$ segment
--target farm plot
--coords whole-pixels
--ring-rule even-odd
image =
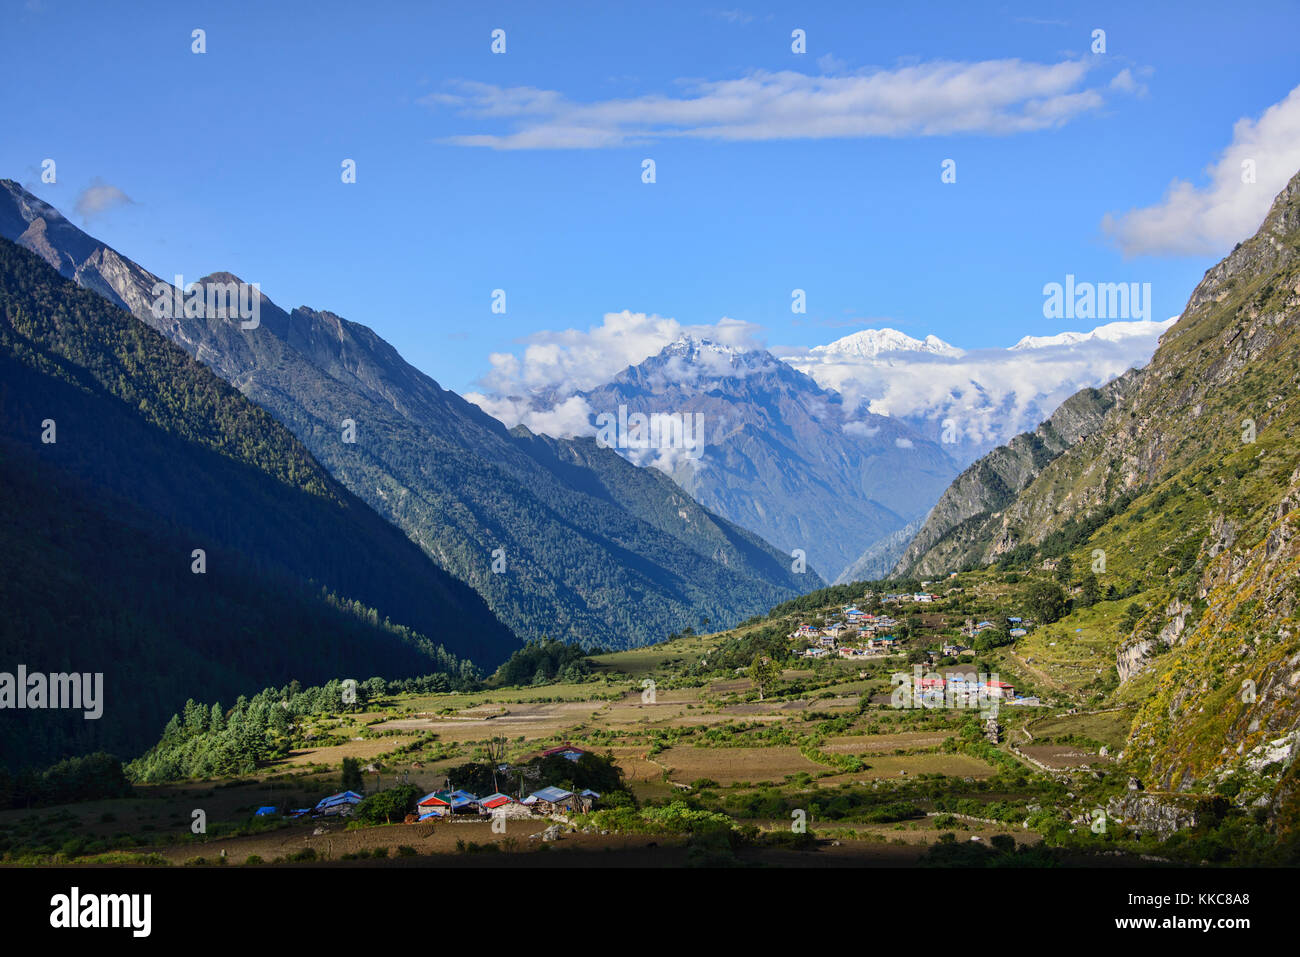
[[[818,779],[818,785],[827,785],[929,774],[940,774],[953,777],[981,779],[992,777],[996,772],[994,768],[980,759],[965,754],[912,754],[908,755],[874,755],[867,758],[868,767],[858,771],[827,776]]]
[[[283,763],[295,767],[313,764],[321,764],[338,767],[346,756],[364,761],[369,761],[415,740],[415,735],[394,735],[381,737],[368,737],[361,740],[351,740],[335,745],[298,749],[291,752]]]
[[[656,760],[670,768],[672,780],[687,783],[702,778],[710,778],[723,785],[738,782],[779,782],[788,775],[803,772],[814,774],[824,773],[827,768],[804,757],[797,748],[786,746],[770,747],[703,748],[689,747],[673,747],[658,755]]]
[[[495,736],[503,736],[511,738],[540,739],[549,737],[586,722],[604,706],[604,702],[586,701],[504,705],[505,712],[497,712],[495,717],[430,716],[398,718],[373,726],[377,731],[404,730],[431,732],[438,735],[440,740],[452,742],[476,741]]]
[[[1128,711],[1113,711],[1096,714],[1057,715],[1044,717],[1029,723],[1025,726],[1035,739],[1056,738],[1074,735],[1100,742],[1113,750],[1124,747],[1132,720],[1132,713]]]
[[[891,734],[865,735],[850,735],[828,738],[821,746],[821,750],[833,753],[863,754],[889,752],[902,749],[906,750],[934,748],[956,733],[951,731],[916,731]]]
[[[634,691],[613,702],[607,703],[600,712],[600,724],[610,727],[666,722],[686,716],[702,714],[707,705],[702,703],[698,689],[657,690],[653,700],[644,700],[641,691]],[[684,723],[696,723],[697,719],[692,717]]]

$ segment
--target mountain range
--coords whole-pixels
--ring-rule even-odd
[[[1085,332],[1072,331],[1024,337],[1008,348],[960,349],[932,335],[919,340],[889,328],[860,330],[830,343],[806,349],[780,348],[773,351],[784,361],[815,379],[822,387],[842,394],[846,408],[865,410],[897,418],[926,438],[938,441],[959,466],[965,466],[993,448],[1045,420],[1067,398],[1081,389],[1097,388],[1149,360],[1159,337],[1175,320],[1161,322],[1141,320],[1111,322]]]
[[[66,277],[101,295],[167,337],[285,425],[337,480],[402,530],[442,568],[477,591],[508,629],[524,639],[547,637],[609,647],[636,646],[703,623],[731,624],[822,582],[813,570],[793,571],[790,557],[748,531],[702,508],[664,475],[638,468],[592,440],[552,441],[502,424],[412,367],[373,330],[323,310],[302,307],[286,312],[256,289],[257,327],[198,309],[156,313],[160,287],[166,300],[178,292],[113,249],[85,234],[54,209],[10,181],[0,181],[0,234],[39,255]],[[228,273],[214,273],[199,282],[200,291],[243,282]],[[463,635],[465,647],[474,645],[473,633]]]
[[[923,516],[957,470],[938,443],[928,441],[900,421],[870,413],[850,414],[838,396],[764,350],[744,350],[692,337],[682,337],[643,362],[622,371],[604,386],[576,393],[594,419],[620,411],[700,416],[704,436],[695,456],[674,448],[626,448],[623,453],[633,461],[663,469],[705,507],[756,533],[788,553],[799,549],[813,566],[834,577],[878,541]]]
[[[1147,361],[1166,322],[1113,322],[1088,331],[1024,338],[1008,349],[963,350],[931,335],[919,340],[893,329],[865,329],[812,349],[764,348],[720,342],[687,332],[594,387],[534,386],[470,397],[508,425],[521,424],[562,437],[594,433],[599,417],[624,414],[704,416],[705,438],[693,456],[678,448],[624,443],[620,451],[628,460],[661,468],[704,505],[786,550],[802,549],[818,568],[838,581],[884,576],[893,568],[950,478],[985,452],[1045,418],[1078,389],[1101,387]],[[573,372],[590,378],[597,372],[583,359],[597,343],[568,333],[542,353],[551,357],[556,347],[573,351]],[[495,389],[524,385],[495,373],[489,384]],[[606,318],[630,325],[637,317],[625,314]],[[530,380],[551,370],[528,369]]]

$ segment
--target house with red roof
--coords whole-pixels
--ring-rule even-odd
[[[451,802],[442,796],[443,792],[434,791],[426,795],[418,801],[416,806],[417,820],[422,821],[434,818],[447,817],[451,812]]]

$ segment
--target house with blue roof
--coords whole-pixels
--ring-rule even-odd
[[[572,811],[574,802],[574,793],[555,786],[548,786],[526,797],[522,802],[536,813],[551,813]]]
[[[338,816],[350,814],[353,808],[363,800],[362,795],[349,790],[323,798],[315,807],[312,812],[314,815],[325,816]]]

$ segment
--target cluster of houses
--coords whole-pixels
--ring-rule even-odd
[[[519,800],[500,792],[481,798],[462,790],[429,792],[416,803],[415,822],[422,822],[462,815],[471,815],[512,818],[539,815],[565,814],[590,811],[599,793],[589,789],[575,792],[549,785]]]
[[[895,685],[904,684],[904,698],[911,697],[910,707],[930,707],[942,705],[961,707],[978,707],[982,702],[995,701],[1002,705],[1017,706],[1041,706],[1041,700],[1035,696],[1018,695],[1012,683],[999,680],[996,675],[977,674],[970,672],[924,673],[919,665],[914,667],[912,676],[895,675]]]
[[[902,593],[894,593],[882,595],[880,600],[885,604],[903,604],[907,603],[924,604],[929,604],[940,600],[942,596],[928,592],[917,592],[912,594]]]
[[[982,675],[953,672],[941,675],[928,675],[917,679],[915,683],[923,695],[935,695],[950,699],[982,698],[986,699],[995,698],[1009,702],[1015,698],[1015,689],[1012,684]]]
[[[888,633],[898,625],[898,621],[887,615],[868,614],[853,606],[846,606],[841,610],[841,614],[820,627],[802,622],[788,637],[793,640],[806,640],[814,643],[803,652],[804,657],[818,658],[836,654],[843,658],[873,657],[891,653],[898,647],[898,638]]]
[[[470,815],[490,817],[524,818],[536,815],[546,816],[590,811],[600,794],[590,788],[575,792],[548,785],[528,795],[516,797],[500,792],[481,797],[460,789],[435,790],[421,797],[416,803],[415,813],[407,816],[406,823],[412,823]],[[350,789],[323,798],[314,808],[293,810],[292,816],[332,817],[349,815],[364,797]],[[581,748],[567,743],[542,752],[543,757],[559,756],[575,762],[588,752]],[[274,814],[277,808],[267,807],[257,809],[257,815]],[[500,769],[504,771],[509,768],[503,764]]]
[[[787,638],[811,643],[801,654],[806,658],[824,658],[834,655],[848,659],[886,656],[898,650],[899,640],[892,632],[900,623],[888,614],[872,615],[850,605],[842,608],[839,614],[831,617],[821,626],[802,622]],[[909,602],[927,604],[941,597],[926,591],[910,594],[888,594],[881,597],[882,602],[898,603]],[[975,652],[971,648],[951,642],[945,642],[939,652],[929,651],[929,658],[973,656]],[[1000,627],[992,621],[968,619],[961,631],[964,636],[973,639],[984,631]],[[1012,638],[1024,637],[1033,623],[1027,619],[1013,616],[1006,619],[1007,633]]]

